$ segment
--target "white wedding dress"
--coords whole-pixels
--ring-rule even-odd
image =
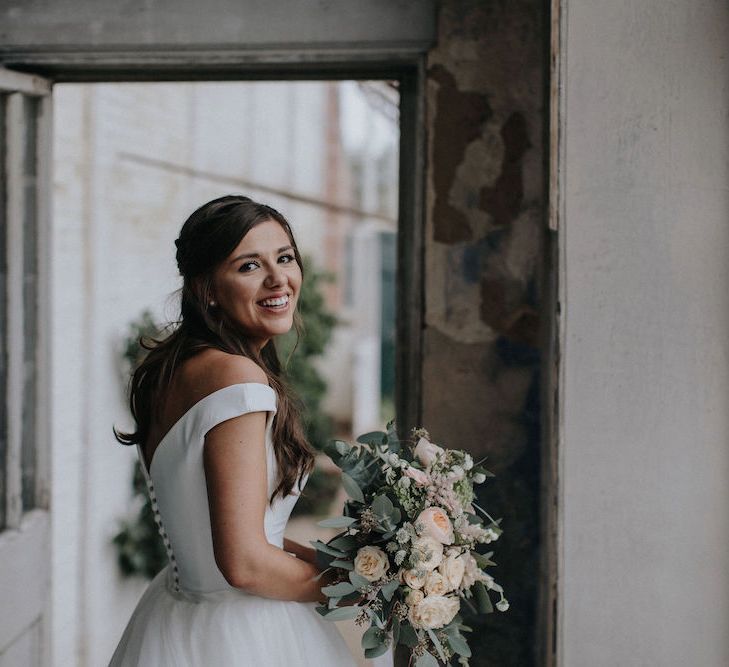
[[[333,623],[325,620],[315,611],[316,604],[276,600],[254,596],[229,585],[215,563],[202,454],[205,434],[216,424],[248,412],[267,411],[265,438],[269,497],[274,488],[277,472],[271,435],[276,406],[276,393],[270,386],[259,383],[242,383],[225,387],[201,399],[176,422],[158,445],[147,473],[139,445],[138,450],[160,531],[166,546],[170,562],[151,582],[138,603],[111,659],[110,667],[223,667],[240,666],[263,667],[345,667],[356,663]],[[299,496],[292,494],[284,498],[278,497],[266,510],[264,521],[265,534],[271,544],[282,547],[285,526]]]

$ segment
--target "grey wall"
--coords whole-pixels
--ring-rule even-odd
[[[122,3],[94,0],[0,0],[0,53],[48,53],[53,50],[101,48],[108,51],[122,51],[157,50],[184,45],[189,49],[198,48],[209,50],[259,50],[264,47],[306,51],[341,48],[372,49],[390,45],[400,50],[410,45],[414,51],[420,51],[432,40],[435,28],[434,0],[305,0],[207,0],[203,3],[196,0],[130,0]]]
[[[562,662],[566,667],[629,665],[718,667],[729,664],[729,276],[729,5],[723,0],[565,2],[563,129],[561,252],[562,305],[564,309],[563,441],[560,445],[562,544],[560,581]]]

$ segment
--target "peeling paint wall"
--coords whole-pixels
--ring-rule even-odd
[[[472,642],[478,646],[474,665],[530,665],[536,660],[534,646],[538,567],[540,427],[541,294],[540,269],[544,247],[545,205],[543,136],[546,119],[544,92],[546,61],[544,3],[533,1],[444,0],[439,7],[437,44],[428,55],[427,86],[428,149],[427,216],[425,239],[425,319],[423,373],[423,419],[434,440],[490,457],[487,465],[498,475],[484,493],[484,500],[503,521],[504,535],[496,548],[498,572],[513,607],[504,615],[492,615],[478,627]]]

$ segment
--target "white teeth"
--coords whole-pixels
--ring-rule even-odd
[[[279,306],[287,304],[289,300],[289,296],[285,296],[272,299],[268,299],[260,302],[261,305],[266,306]]]

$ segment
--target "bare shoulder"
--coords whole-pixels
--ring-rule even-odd
[[[239,355],[231,354],[215,349],[205,350],[186,362],[183,370],[184,382],[187,386],[194,387],[196,393],[204,395],[233,384],[246,383],[255,383],[268,384],[268,379],[264,370],[252,359]]]

